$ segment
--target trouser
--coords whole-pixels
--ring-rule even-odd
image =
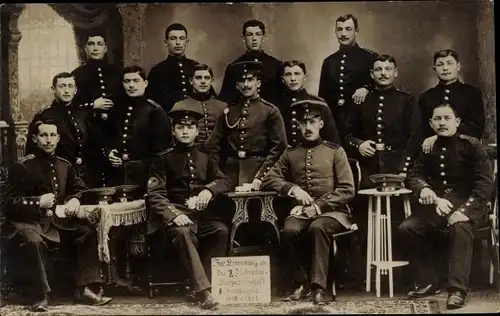
[[[221,221],[213,220],[202,220],[196,221],[192,225],[180,227],[174,225],[160,228],[159,233],[163,235],[165,239],[171,241],[176,249],[180,260],[188,275],[194,291],[198,292],[210,288],[211,270],[211,257],[223,257],[226,255],[229,232],[227,225]],[[198,248],[198,240],[200,241]]]
[[[15,245],[19,245],[19,250],[15,254],[22,258],[23,272],[21,275],[25,284],[29,284],[28,291],[33,295],[40,295],[48,293],[51,291],[47,277],[47,273],[45,268],[46,264],[47,250],[52,242],[45,239],[35,231],[31,229],[25,229],[20,231],[11,239]],[[80,225],[77,230],[59,230],[62,245],[69,241],[73,241],[76,248],[77,255],[76,270],[76,287],[86,286],[90,284],[102,282],[101,273],[101,265],[98,258],[97,247],[97,234],[91,227]]]
[[[448,254],[448,274],[447,278],[449,289],[455,289],[467,291],[469,287],[469,281],[473,256],[474,232],[475,228],[472,222],[460,222],[456,223],[451,226],[447,226],[447,219],[438,215],[435,210],[435,206],[421,206],[420,211],[414,213],[409,217],[403,221],[397,230],[396,240],[400,242],[397,245],[401,252],[410,262],[410,267],[415,277],[415,281],[416,285],[439,284],[439,276],[436,270],[442,257],[443,250],[440,241],[445,236],[447,240]]]
[[[291,276],[294,282],[299,283],[303,283],[309,280],[310,283],[318,285],[326,290],[329,268],[330,252],[333,234],[342,232],[347,229],[335,219],[328,217],[321,217],[314,219],[301,219],[293,217],[289,217],[285,222],[284,226],[282,243],[283,243],[286,259],[292,272]]]

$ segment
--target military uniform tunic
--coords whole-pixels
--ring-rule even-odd
[[[387,90],[375,90],[368,95],[364,103],[360,105],[355,105],[352,113],[346,125],[345,145],[354,158],[359,161],[363,176],[363,187],[370,186],[369,175],[381,173],[407,173],[412,161],[420,148],[422,139],[421,134],[421,115],[414,97],[393,87]],[[371,140],[375,142],[378,149],[373,157],[362,157],[358,150],[359,146],[366,140]]]
[[[259,97],[252,99],[242,99],[228,106],[218,120],[215,128],[207,142],[207,147],[216,163],[220,166],[225,174],[229,176],[235,186],[253,182],[254,178],[262,178],[277,160],[287,147],[286,136],[283,119],[277,107]]]
[[[103,137],[109,130],[108,119],[109,113],[103,113],[93,110],[93,102],[97,99],[101,97],[113,100],[115,108],[119,106],[124,94],[122,83],[122,68],[117,65],[108,63],[103,60],[96,60],[90,59],[71,72],[75,77],[78,91],[72,104],[86,111],[91,119],[91,124],[89,127],[88,143],[89,155],[87,166],[90,171],[92,180],[88,184],[89,187],[94,187],[105,186],[109,179],[105,171],[107,158],[103,150],[104,148]]]
[[[195,141],[197,148],[201,150],[205,150],[205,144],[214,129],[219,116],[223,115],[223,111],[227,106],[227,104],[217,99],[210,93],[204,94],[202,95],[198,93],[192,93],[191,96],[184,100],[176,103],[172,109],[181,108],[188,108],[197,110],[201,113],[203,113],[203,118],[200,119],[198,123],[199,133]]]
[[[127,98],[125,102],[120,107],[115,110],[110,118],[112,128],[109,132],[109,137],[106,143],[106,156],[108,156],[110,151],[115,148],[118,152],[118,156],[123,160],[123,168],[116,168],[108,166],[110,174],[112,174],[109,184],[113,186],[125,184],[135,184],[145,188],[151,158],[153,154],[158,153],[170,147],[172,143],[170,121],[164,110],[157,104],[153,101],[140,97],[135,98]]]
[[[422,126],[424,126],[424,136],[427,138],[435,134],[429,125],[429,119],[431,118],[434,107],[440,104],[447,103],[451,105],[456,110],[459,117],[461,117],[462,121],[458,128],[459,133],[471,136],[481,140],[484,133],[485,125],[485,111],[481,91],[474,87],[468,84],[457,81],[449,85],[439,84],[423,93],[419,100],[419,104],[422,114]]]
[[[166,59],[154,66],[150,71],[148,75],[148,86],[146,90],[146,97],[160,104],[163,109],[168,113],[176,102],[183,100],[188,97],[192,89],[192,87],[189,82],[189,78],[193,73],[193,69],[196,64],[200,64],[197,61],[190,59],[185,56],[177,56],[169,55]],[[215,94],[213,88],[211,88],[211,93]]]
[[[318,95],[328,103],[335,119],[338,131],[340,135],[344,135],[344,125],[354,104],[352,96],[358,88],[365,87],[369,89],[372,85],[372,80],[370,76],[370,71],[376,58],[376,54],[369,50],[362,48],[356,43],[354,46],[343,46],[336,52],[325,58],[322,64]]]
[[[260,70],[262,78],[262,84],[260,90],[260,96],[264,99],[276,105],[283,88],[281,80],[282,62],[263,51],[253,52],[248,52],[248,51],[226,67],[225,73],[221,89],[219,95],[219,99],[227,103],[232,103],[238,99],[240,95],[239,91],[236,88],[236,81],[238,74],[234,69],[229,66],[234,63],[248,61],[253,61],[262,63]]]
[[[324,101],[322,98],[309,94],[304,88],[298,91],[292,91],[287,89],[284,94],[281,95],[279,102],[277,105],[284,119],[288,145],[292,147],[296,147],[301,143],[303,139],[298,122],[297,112],[291,109],[291,104],[298,101],[305,100],[315,100]],[[331,112],[328,108],[327,115],[324,119],[324,125],[321,131],[321,135],[322,139],[335,143],[340,144],[340,138]]]

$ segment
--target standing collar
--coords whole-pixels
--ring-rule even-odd
[[[317,139],[313,141],[309,141],[304,139],[302,143],[302,146],[306,148],[313,148],[319,146],[323,141],[321,137],[318,137]]]

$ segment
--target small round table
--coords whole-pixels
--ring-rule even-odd
[[[389,275],[389,297],[393,298],[393,268],[407,265],[409,261],[393,261],[392,254],[392,238],[391,215],[391,205],[390,201],[391,197],[403,195],[403,201],[405,217],[411,216],[411,208],[408,193],[409,195],[412,191],[408,189],[403,188],[392,191],[379,191],[376,189],[367,189],[359,190],[357,194],[368,195],[368,221],[367,244],[366,281],[366,292],[371,291],[371,265],[376,266],[376,294],[379,298],[381,294],[381,275]],[[386,203],[385,214],[382,214],[382,198],[385,197]],[[374,202],[376,206],[374,214],[373,209]]]

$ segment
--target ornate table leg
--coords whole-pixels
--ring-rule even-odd
[[[270,223],[273,227],[276,233],[278,244],[279,246],[280,244],[280,234],[277,222],[278,218],[274,211],[273,204],[274,196],[266,196],[262,197],[258,197],[261,201],[263,207],[261,213],[261,221]]]
[[[236,209],[232,221],[231,233],[230,237],[229,246],[229,254],[232,255],[234,239],[237,230],[241,224],[249,222],[249,218],[247,210],[247,206],[248,198],[246,197],[232,197],[232,199],[235,204]]]

